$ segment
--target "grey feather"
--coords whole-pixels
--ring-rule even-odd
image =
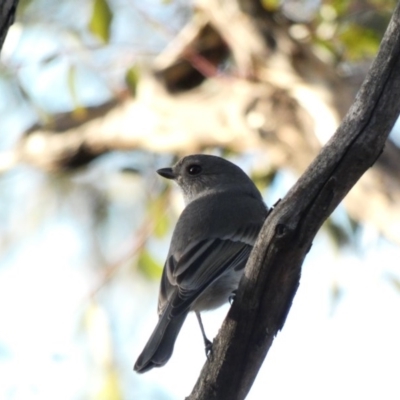
[[[178,334],[189,311],[198,312],[218,307],[227,302],[232,293],[237,287],[242,276],[244,267],[267,214],[267,209],[258,190],[249,178],[239,167],[219,157],[200,155],[194,155],[183,158],[172,169],[168,168],[158,171],[162,176],[176,181],[183,190],[186,206],[175,227],[161,280],[158,311],[159,315],[158,324],[135,365],[134,369],[139,372],[145,372],[152,368],[164,365],[170,357]],[[201,172],[192,177],[188,169],[195,165]]]

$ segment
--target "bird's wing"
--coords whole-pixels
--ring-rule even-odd
[[[173,269],[173,271],[167,271],[167,275],[172,272],[177,291],[174,296],[169,300],[172,302],[172,315],[177,316],[189,308],[191,305],[204,290],[229,269],[234,269],[238,270],[244,268],[246,262],[253,247],[243,242],[237,242],[227,239],[210,239],[201,241],[192,246],[176,262],[172,257],[165,267]]]
[[[257,237],[261,227],[260,223],[248,223],[242,225],[234,232],[217,237],[209,238],[205,238],[191,241],[184,249],[177,254],[173,251],[166,263],[165,270],[168,280],[173,284],[179,283],[179,276],[184,275],[187,269],[198,270],[191,265],[199,266],[204,262],[209,261],[214,258],[213,264],[224,261],[218,259],[218,257],[227,258],[230,253],[234,253],[245,245],[253,246]]]
[[[231,268],[240,269],[244,267],[262,225],[258,223],[244,223],[235,231],[217,238],[201,239],[190,241],[185,248],[175,251],[173,245],[165,264],[161,280],[158,311],[160,315],[170,301],[175,305],[174,316],[178,314],[189,307],[204,290],[227,270]]]

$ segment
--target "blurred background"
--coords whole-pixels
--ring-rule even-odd
[[[179,190],[155,174],[157,168],[170,166],[183,155],[200,152],[223,156],[240,165],[255,181],[269,206],[281,199],[334,132],[349,107],[378,48],[396,2],[392,0],[163,0],[142,2],[134,0],[21,0],[1,53],[0,84],[0,398],[10,400],[52,399],[139,400],[175,400],[189,395],[205,360],[202,338],[194,316],[189,316],[177,341],[173,357],[165,367],[138,376],[131,368],[157,321],[158,284],[174,225],[183,206]],[[247,399],[310,399],[399,398],[400,322],[400,132],[395,128],[382,155],[323,226],[303,266],[302,282],[283,331],[278,336]],[[215,337],[229,306],[203,316],[208,337]]]

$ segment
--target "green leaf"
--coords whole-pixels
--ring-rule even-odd
[[[347,24],[341,31],[339,35],[343,48],[343,51],[346,57],[351,60],[358,60],[367,57],[371,57],[375,55],[379,47],[380,42],[380,38],[376,32],[371,29],[367,29],[355,24]]]
[[[270,12],[277,11],[281,3],[281,1],[279,0],[261,0],[261,5],[262,3],[263,8]]]
[[[136,94],[136,90],[139,79],[139,72],[137,67],[133,66],[126,71],[125,77],[125,81],[128,88],[132,95],[135,96]]]
[[[155,279],[160,278],[162,271],[162,267],[151,255],[148,251],[147,249],[143,249],[140,254],[138,260],[138,267],[141,272],[150,279]]]
[[[330,3],[327,4],[329,4],[334,8],[338,15],[344,15],[349,12],[348,11],[350,5],[350,1],[348,0],[334,0]]]
[[[91,19],[89,24],[89,28],[94,35],[95,35],[105,43],[109,43],[110,33],[110,26],[113,18],[113,14],[106,0],[94,0],[93,8],[92,13]]]

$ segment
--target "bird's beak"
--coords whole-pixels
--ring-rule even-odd
[[[159,175],[167,179],[172,179],[172,180],[176,178],[176,177],[172,169],[173,168],[161,168],[156,171]]]

